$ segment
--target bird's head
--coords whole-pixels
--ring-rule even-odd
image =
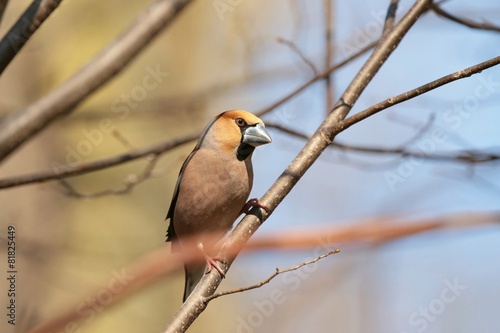
[[[221,150],[230,153],[235,153],[239,160],[244,160],[252,153],[255,147],[272,142],[268,133],[262,120],[256,116],[249,112],[241,110],[231,110],[219,114],[207,127],[202,137],[201,145],[212,148]]]

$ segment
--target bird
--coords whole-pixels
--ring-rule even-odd
[[[210,272],[213,266],[224,278],[224,273],[215,260],[221,259],[213,257],[216,244],[230,229],[238,216],[254,206],[268,209],[256,199],[248,199],[253,183],[253,171],[251,159],[255,148],[272,141],[263,121],[252,113],[242,110],[229,110],[214,117],[204,129],[196,145],[181,167],[166,220],[170,220],[167,232],[167,242],[172,242],[172,252],[186,252],[199,254],[200,262],[206,261],[206,265],[189,263],[184,263],[185,279],[183,303],[194,289],[205,273]]]

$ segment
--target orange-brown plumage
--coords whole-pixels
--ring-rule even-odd
[[[225,111],[216,117],[208,124],[193,151],[187,158],[182,167],[167,218],[171,218],[167,234],[167,241],[174,241],[173,247],[178,247],[182,251],[196,251],[192,244],[182,243],[189,236],[194,236],[197,243],[203,247],[207,255],[211,256],[214,245],[213,238],[205,238],[203,233],[220,233],[220,238],[228,231],[239,214],[249,196],[253,182],[253,175],[251,157],[255,147],[271,142],[270,138],[264,127],[262,120],[248,112],[240,110]],[[184,297],[184,301],[204,274],[204,265],[185,265],[186,283]]]

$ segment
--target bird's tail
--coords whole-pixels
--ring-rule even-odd
[[[188,297],[194,289],[205,273],[206,267],[206,265],[188,265],[190,266],[185,265],[184,267],[185,273],[185,287],[184,291],[183,302],[185,302]]]

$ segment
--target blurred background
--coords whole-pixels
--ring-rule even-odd
[[[281,0],[271,1],[198,0],[191,5],[117,77],[84,102],[70,116],[56,122],[17,151],[0,167],[0,178],[77,165],[201,131],[205,124],[219,112],[234,108],[258,112],[330,66],[350,56],[380,37],[388,1]],[[310,266],[280,276],[259,289],[214,300],[189,331],[194,332],[443,332],[498,332],[500,229],[494,224],[439,230],[372,245],[329,244],[342,252]],[[149,162],[143,159],[105,170],[67,179],[73,192],[58,181],[0,190],[0,242],[6,241],[8,225],[16,226],[18,274],[17,326],[8,325],[2,312],[0,327],[22,333],[74,306],[89,303],[88,297],[114,281],[126,265],[165,245],[166,215],[180,166],[194,146],[194,141],[161,156],[150,177],[125,194],[91,195],[105,191],[121,191],[125,181],[138,177]],[[467,216],[467,223],[473,224],[474,214],[497,214],[500,198],[500,177],[498,161],[480,164],[411,158],[400,155],[328,149],[254,236],[278,235],[285,230],[314,230],[355,224],[368,219],[397,218],[408,222],[420,219]],[[384,149],[402,148],[428,155],[463,152],[500,153],[500,69],[495,67],[386,110],[341,133],[336,140],[346,144]],[[0,82],[0,117],[28,106],[68,79],[131,23],[150,1],[64,1],[2,75]],[[432,80],[499,55],[500,33],[469,28],[428,12],[417,22],[356,103],[352,113]],[[160,332],[181,303],[184,279],[182,270],[156,282],[107,309],[96,308],[65,332]],[[322,79],[263,117],[264,121],[311,135],[365,61],[367,53],[332,74],[329,84]],[[313,258],[331,249],[253,252],[239,256],[219,289],[223,290],[255,284],[274,273],[276,267],[286,268]],[[251,197],[261,197],[303,146],[303,140],[270,128],[273,143],[259,148],[253,156],[255,182]],[[500,7],[495,0],[475,1],[447,1],[442,7],[463,18],[500,25]],[[10,2],[0,27],[2,36],[31,2],[18,0]],[[401,0],[398,19],[414,2]],[[2,274],[1,309],[8,302]],[[6,275],[6,253],[2,245],[1,272]],[[325,38],[327,27],[332,31],[331,41]],[[315,69],[302,59],[295,46]]]

